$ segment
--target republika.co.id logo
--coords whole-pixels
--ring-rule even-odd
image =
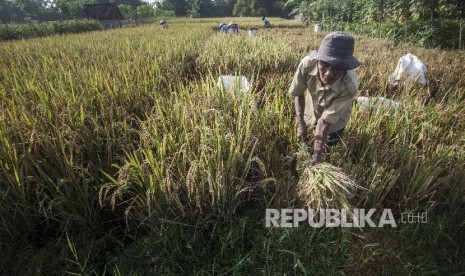
[[[427,223],[427,211],[421,212],[405,212],[400,214],[400,220],[396,221],[391,209],[384,209],[380,210],[374,209],[355,209],[351,210],[347,209],[320,209],[319,211],[312,209],[266,209],[266,227],[277,227],[290,228],[305,224],[315,228],[328,227],[354,227],[358,228],[369,227],[382,227],[386,226],[397,227],[398,223],[404,224],[409,223]]]

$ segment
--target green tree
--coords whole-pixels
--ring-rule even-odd
[[[188,7],[187,14],[189,17],[194,18],[200,17],[200,0],[187,0]]]
[[[269,15],[274,16],[287,17],[289,13],[290,10],[287,10],[285,7],[285,3],[286,2],[278,0],[280,1],[275,1],[271,7],[271,14]]]
[[[74,1],[66,0],[55,0],[55,4],[58,11],[66,15],[70,15],[75,16],[79,15],[82,11],[84,4],[93,4],[96,2],[93,0],[72,0]]]
[[[25,12],[27,16],[31,17],[36,15],[42,11],[43,11],[43,7],[42,2],[41,0],[15,0],[13,1],[12,1],[15,5],[19,7]]]
[[[365,16],[364,20],[367,22],[382,22],[386,20],[387,13],[389,5],[390,5],[390,1],[386,0],[369,0],[367,3],[366,9]]]
[[[135,15],[135,10],[131,5],[125,4],[119,4],[118,7],[120,11],[125,19],[133,19]]]
[[[461,19],[465,18],[465,1],[463,0],[444,0],[440,1],[440,10],[443,15],[450,18],[461,18]]]
[[[439,0],[412,0],[410,3],[410,11],[412,12],[413,18],[417,20],[432,19],[438,17],[439,13]]]
[[[212,16],[224,17],[225,16],[233,16],[234,0],[215,0],[210,3],[214,6],[213,7],[211,10],[212,12],[214,9],[214,13],[212,13]]]
[[[249,16],[251,13],[250,9],[250,5],[247,2],[247,0],[237,0],[237,1],[234,6],[233,13],[234,16]]]
[[[410,19],[411,17],[410,7],[410,3],[408,1],[402,0],[391,0],[391,5],[390,12],[391,16],[394,21],[406,21]]]
[[[174,11],[164,10],[160,8],[156,7],[154,9],[154,16],[157,18],[165,18],[163,19],[175,17],[175,13]]]
[[[285,3],[284,8],[290,10],[289,15],[298,15],[302,16],[302,19],[308,17],[309,15],[309,7],[310,1],[306,0],[289,0]]]
[[[146,18],[155,16],[154,15],[154,11],[153,7],[147,4],[143,4],[145,5],[141,5],[136,8],[136,13],[137,17],[142,18]]]
[[[160,7],[161,8],[164,10],[171,10],[175,12],[176,16],[183,16],[187,15],[188,5],[187,1],[185,0],[162,0]]]
[[[250,3],[250,15],[253,16],[263,16],[271,14],[268,9],[268,5],[264,5],[263,1],[261,0],[251,0]]]
[[[132,6],[134,9],[139,6],[141,5],[148,4],[141,0],[104,0],[102,1],[109,1],[113,3],[124,4]],[[100,0],[101,2],[102,0]]]

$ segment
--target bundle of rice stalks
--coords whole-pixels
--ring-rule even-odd
[[[300,150],[299,155],[297,169],[300,177],[297,186],[297,190],[299,199],[306,204],[307,208],[318,209],[325,208],[344,209],[351,210],[349,199],[353,197],[357,192],[364,188],[358,185],[340,168],[327,163],[320,163],[313,166],[310,165],[311,156],[307,150]]]

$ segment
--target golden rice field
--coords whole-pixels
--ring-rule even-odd
[[[296,188],[297,182],[285,168],[290,156],[298,150],[293,102],[287,91],[300,59],[311,49],[317,49],[323,36],[295,21],[273,18],[274,29],[260,29],[257,37],[246,36],[248,27],[261,25],[260,18],[235,18],[243,32],[233,38],[215,31],[219,23],[230,19],[179,19],[170,21],[170,30],[154,25],[0,43],[0,266],[0,270],[15,274],[72,274],[76,275],[219,274],[303,274],[368,275],[389,273],[400,274],[451,274],[465,271],[463,255],[465,219],[463,213],[465,206],[465,105],[464,52],[419,48],[414,45],[394,45],[386,41],[356,35],[355,55],[363,64],[357,69],[360,85],[359,96],[382,96],[399,102],[401,107],[398,111],[367,112],[355,107],[343,139],[327,161],[345,171],[362,190],[342,200],[357,208],[391,208],[395,214],[413,210],[429,210],[431,222],[426,225],[409,225],[399,230],[385,229],[357,232],[351,229],[321,230],[301,228],[295,230],[263,229],[265,208],[301,208],[304,204]],[[388,76],[394,71],[398,58],[410,52],[421,58],[428,67],[428,87],[422,87],[405,80],[397,89],[389,85]],[[251,93],[229,93],[216,87],[219,75],[245,75],[251,83]],[[325,193],[313,193],[325,207]],[[47,256],[61,256],[54,262],[47,262]],[[422,233],[432,233],[427,240]]]

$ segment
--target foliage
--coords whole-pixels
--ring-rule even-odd
[[[131,19],[133,19],[136,13],[135,9],[130,5],[124,4],[119,4],[118,7],[123,16],[126,20]]]
[[[166,10],[161,9],[156,7],[155,9],[154,7],[154,16],[157,18],[173,18],[175,17],[175,13],[174,11]]]
[[[250,14],[250,5],[248,5],[248,1],[244,0],[239,0],[235,3],[233,13],[234,16],[249,16]]]
[[[147,5],[141,5],[137,7],[135,11],[136,11],[136,15],[139,17],[153,17],[154,15],[154,9],[151,5]]]
[[[90,20],[70,20],[66,21],[58,22],[49,21],[51,22],[41,23],[17,24],[10,24],[0,25],[0,40],[9,40],[25,38],[39,37],[60,34],[77,33],[98,30],[102,28],[99,22]]]
[[[187,0],[162,0],[149,4],[139,0],[124,0],[117,3],[121,5],[128,5],[135,9],[141,6],[148,6],[174,12],[176,16],[203,17],[248,16],[287,17],[291,14],[301,14],[305,20],[316,21],[332,21],[366,23],[393,21],[405,22],[413,20],[428,20],[440,18],[453,19],[465,19],[465,5],[463,1],[457,0],[414,0],[410,1],[400,0],[289,0]],[[23,22],[25,17],[39,19],[44,13],[57,13],[72,18],[80,18],[83,4],[93,4],[96,0],[58,0],[54,1],[44,0],[13,0],[3,2],[4,8],[0,9],[0,18],[7,22],[13,21],[18,22]],[[150,14],[146,8],[142,8],[148,12],[144,12],[144,17]]]
[[[433,19],[437,18],[460,19],[465,17],[465,7],[463,3],[456,0],[444,0],[440,1],[436,0],[415,0],[411,1],[399,0],[352,0],[348,1],[338,0],[318,0],[314,1],[302,0],[288,0],[285,5],[293,8],[293,13],[300,13],[312,21],[331,20],[362,23],[394,21],[403,21]]]
[[[372,24],[341,23],[339,22],[325,22],[324,27],[328,30],[338,30],[367,35],[372,37],[383,38],[393,41],[395,44],[406,43],[414,43],[420,46],[433,48],[438,47],[444,49],[458,49],[465,45],[465,36],[462,29],[462,35],[460,25],[463,25],[462,21],[439,19],[434,20],[401,22],[403,23],[392,21],[382,23]]]
[[[200,17],[200,0],[189,0],[187,1],[188,5],[187,15],[192,18],[195,18]]]

